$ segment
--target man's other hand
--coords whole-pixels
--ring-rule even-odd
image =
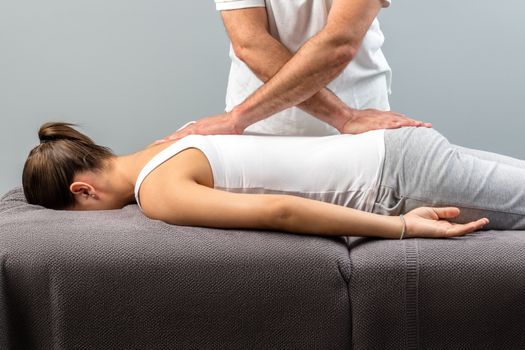
[[[382,129],[393,129],[408,126],[432,128],[432,124],[412,119],[402,114],[386,111],[382,111],[374,109],[366,109],[364,110],[352,110],[352,115],[340,131],[343,134],[357,134],[366,132],[371,130]]]

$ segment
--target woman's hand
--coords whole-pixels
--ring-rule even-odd
[[[405,237],[445,238],[461,236],[482,229],[489,221],[486,217],[475,221],[464,224],[451,223],[445,219],[456,218],[460,213],[460,209],[453,207],[436,208],[428,207],[421,207],[413,210],[404,215],[406,223],[406,230]]]

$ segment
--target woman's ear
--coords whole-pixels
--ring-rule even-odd
[[[70,186],[70,191],[76,196],[87,198],[91,197],[95,197],[95,191],[94,187],[89,184],[84,182],[76,181],[77,182],[73,182]]]

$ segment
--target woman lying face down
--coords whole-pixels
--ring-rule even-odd
[[[118,156],[65,123],[46,123],[39,130],[40,145],[31,150],[23,170],[23,187],[27,202],[57,210],[98,210],[117,209],[136,202],[147,217],[172,224],[221,228],[265,229],[317,235],[349,235],[389,238],[430,237],[439,238],[461,236],[484,228],[503,229],[525,229],[525,165],[518,159],[461,148],[450,143],[433,129],[406,128],[374,131],[358,135],[340,135],[324,137],[292,137],[225,135],[207,136],[191,135],[175,142],[151,146],[130,155]],[[508,178],[521,176],[522,184],[516,181],[510,191]],[[512,193],[512,200],[505,196]]]

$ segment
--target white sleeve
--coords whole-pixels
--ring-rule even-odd
[[[383,8],[389,7],[391,3],[391,0],[382,0],[383,4]]]
[[[215,0],[216,5],[216,9],[219,11],[226,10],[231,10],[244,8],[261,7],[265,7],[265,0]]]

